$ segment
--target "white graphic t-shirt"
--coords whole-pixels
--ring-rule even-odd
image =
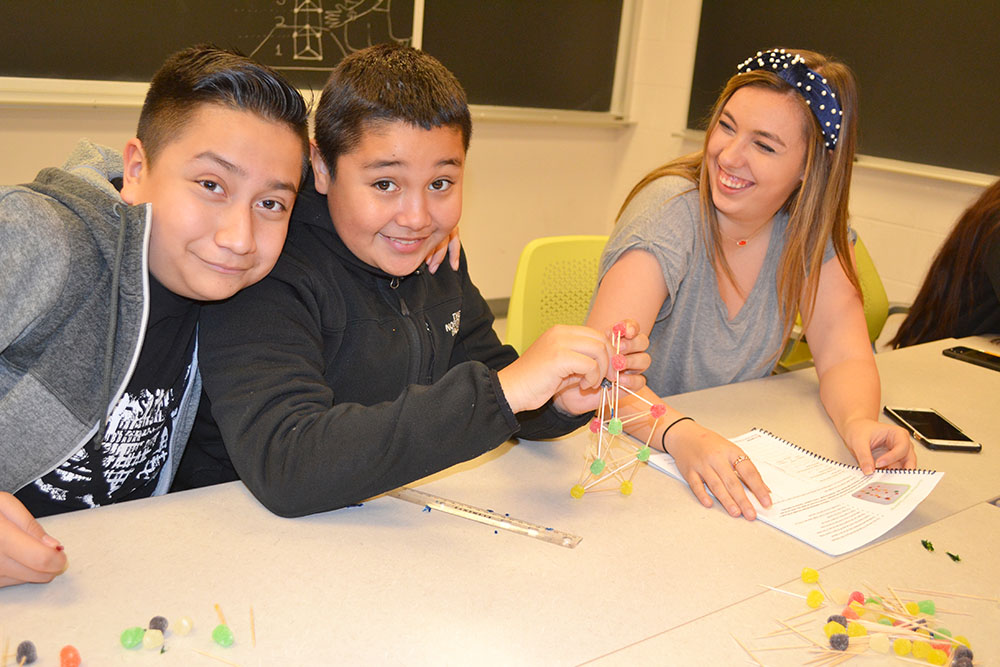
[[[20,490],[15,494],[35,517],[150,496],[155,489],[168,457],[182,398],[191,379],[199,307],[197,303],[172,294],[150,276],[150,315],[146,334],[135,370],[124,392],[109,416],[104,436],[99,443],[96,437],[81,447],[58,467]]]

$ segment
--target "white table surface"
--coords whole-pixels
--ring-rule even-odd
[[[609,493],[571,499],[569,489],[579,478],[588,441],[586,431],[556,442],[511,444],[421,482],[421,490],[580,535],[580,546],[567,549],[383,497],[357,507],[300,519],[283,519],[266,512],[239,483],[230,484],[43,519],[46,529],[66,545],[70,569],[51,584],[0,589],[0,642],[33,639],[40,652],[39,665],[58,665],[58,648],[70,642],[79,648],[86,664],[220,665],[199,650],[237,664],[577,664],[595,659],[676,664],[662,652],[695,658],[692,648],[715,633],[727,638],[718,655],[742,661],[727,633],[750,639],[765,619],[757,613],[759,606],[794,607],[802,601],[763,591],[758,584],[788,587],[806,565],[821,570],[824,577],[854,579],[863,571],[874,584],[923,583],[930,588],[955,591],[977,583],[1000,590],[996,553],[996,509],[983,503],[1000,495],[1000,373],[943,357],[939,352],[953,340],[878,355],[885,403],[936,407],[984,445],[982,454],[942,453],[919,449],[919,465],[947,471],[932,495],[893,531],[871,545],[834,559],[762,523],[729,518],[720,508],[703,509],[685,486],[647,467],[639,472],[631,498]],[[760,426],[823,455],[850,462],[819,402],[813,370],[677,396],[670,402],[727,436]],[[120,631],[161,614],[172,620],[186,614],[194,618],[196,630],[187,637],[167,635],[167,653],[120,648]],[[999,639],[980,629],[998,626],[995,605],[979,620],[951,624],[969,635],[986,665],[1000,657]],[[961,565],[912,553],[926,534],[963,557]],[[230,649],[215,647],[208,636],[217,620],[213,605],[219,604],[238,640]],[[251,646],[249,608],[255,615],[256,646]],[[991,347],[984,339],[971,341],[972,346]]]

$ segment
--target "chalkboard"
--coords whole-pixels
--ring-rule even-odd
[[[3,0],[3,20],[0,25],[0,76],[147,82],[168,54],[192,44],[206,42],[237,49],[281,71],[300,88],[319,90],[333,67],[346,54],[375,43],[394,40],[410,44],[414,38],[415,2],[423,11],[421,47],[442,60],[463,82],[472,104],[607,112],[611,110],[623,4],[632,0],[326,0],[152,0],[111,2],[107,0]]]
[[[408,42],[413,34],[413,0],[341,0],[337,3],[305,0],[148,0],[111,2],[107,0],[3,0],[4,19],[0,24],[0,75],[7,76],[147,82],[169,53],[203,41],[238,50],[282,71],[292,82],[303,88],[321,89],[331,69],[345,54],[377,42],[395,40]]]
[[[743,60],[758,51],[778,46],[804,48],[834,56],[849,65],[858,77],[860,92],[859,127],[859,152],[868,155],[991,174],[1000,174],[1000,103],[1000,68],[996,67],[1000,44],[1000,5],[994,0],[835,0],[773,0],[749,4],[734,0],[703,0],[687,127],[700,130],[721,88]]]
[[[622,0],[426,0],[422,49],[440,59],[463,83],[471,102],[489,105],[548,108],[587,111],[610,111],[622,10]]]

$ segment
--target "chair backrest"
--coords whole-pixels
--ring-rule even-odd
[[[856,262],[863,303],[863,308],[870,342],[874,344],[883,329],[889,314],[889,303],[885,289],[870,255],[859,234],[854,245]],[[784,370],[793,370],[811,364],[812,356],[805,339],[795,340],[801,328],[801,316],[796,318],[796,331],[787,343],[778,363],[779,367]]]
[[[880,334],[885,324],[889,314],[889,303],[886,291],[871,257],[859,235],[855,244],[855,255],[857,268],[862,294],[864,312],[870,340],[873,344]]]
[[[538,238],[528,243],[520,255],[509,304],[506,327],[506,341],[521,353],[546,330],[556,324],[583,324],[597,283],[599,259],[608,237],[600,235],[574,235]]]

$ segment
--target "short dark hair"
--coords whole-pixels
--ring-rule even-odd
[[[471,118],[465,93],[456,77],[435,58],[419,50],[397,43],[384,43],[353,53],[338,64],[324,88],[316,111],[315,124],[315,141],[332,177],[335,173],[337,159],[356,148],[368,126],[372,123],[402,121],[427,129],[446,126],[460,129],[464,148],[467,152],[472,130]]]
[[[303,176],[308,166],[308,108],[300,93],[275,71],[237,52],[203,44],[179,51],[171,55],[154,75],[144,101],[136,133],[150,162],[154,162],[159,151],[181,132],[192,115],[203,104],[214,104],[240,111],[251,112],[267,120],[284,124],[300,138],[303,148]]]

